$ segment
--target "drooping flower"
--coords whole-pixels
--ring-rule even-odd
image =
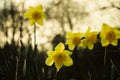
[[[110,44],[114,46],[117,46],[118,42],[117,40],[120,39],[120,31],[115,27],[113,27],[107,24],[103,24],[102,26],[102,30],[100,34],[101,42],[102,46],[104,47],[109,45]]]
[[[33,25],[35,23],[39,23],[37,24],[43,25],[43,18],[45,18],[46,17],[43,11],[43,9],[42,5],[39,5],[35,7],[30,6],[29,9],[29,11],[24,13],[24,16],[29,19],[30,19],[30,24]]]
[[[53,65],[54,62],[55,64],[56,69],[57,67],[57,71],[61,70],[60,69],[63,65],[66,66],[71,66],[73,63],[73,61],[71,57],[70,58],[71,52],[67,50],[64,50],[65,48],[64,44],[60,42],[55,48],[55,51],[48,51],[47,55],[48,53],[48,58],[46,60],[46,64],[49,66]]]
[[[78,32],[76,33],[68,32],[66,35],[66,44],[67,44],[69,49],[72,50],[76,47],[74,46],[80,46],[81,42],[81,40],[83,37],[83,33]]]
[[[96,44],[98,32],[93,31],[95,32],[91,32],[91,31],[90,27],[89,27],[85,34],[85,38],[83,39],[81,44],[83,48],[89,47],[87,48],[90,50],[92,50],[94,47],[95,42]]]

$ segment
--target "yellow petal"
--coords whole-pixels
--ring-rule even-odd
[[[33,25],[35,22],[35,20],[31,19],[30,20],[30,25]]]
[[[51,66],[54,62],[53,58],[51,57],[49,57],[47,58],[45,63],[49,66]]]
[[[22,15],[25,16],[23,17],[30,18],[31,14],[30,12],[26,12]]]
[[[38,24],[43,25],[43,21],[44,20],[40,19],[36,21]]]
[[[37,11],[42,11],[43,10],[43,6],[41,5],[37,5],[39,6],[36,6]]]
[[[74,36],[77,37],[82,38],[84,35],[84,33],[79,33],[81,32],[77,33],[74,33]]]
[[[65,49],[64,44],[60,42],[55,48],[55,51],[57,51],[61,52]]]
[[[73,36],[72,32],[67,32],[66,37],[67,38],[72,38]]]
[[[82,41],[81,39],[81,44],[79,44],[80,47],[85,48],[87,47],[87,41],[88,40],[84,39]]]
[[[69,40],[66,40],[65,44],[68,44],[69,45],[70,43],[71,45],[73,40],[71,39],[67,39]]]
[[[110,45],[109,44],[109,42],[105,39],[101,39],[101,43],[103,47]]]
[[[114,46],[117,46],[118,42],[117,40],[114,41],[110,43]]]
[[[31,11],[35,9],[34,7],[30,6],[29,7],[29,8]]]
[[[92,32],[93,35],[98,35],[98,32]]]
[[[111,26],[110,26],[107,24],[103,24],[102,26],[102,30],[100,34],[101,39],[102,38],[105,37],[106,32],[110,31],[111,30]]]
[[[48,56],[52,56],[56,53],[53,51],[48,51],[47,54]]]
[[[43,18],[47,18],[47,17],[44,13],[42,14]]]
[[[62,63],[66,66],[70,66],[73,65],[73,61],[72,58],[71,58],[68,56],[67,56],[65,61]]]
[[[67,55],[71,55],[72,53],[71,52],[67,50],[63,50],[63,54],[64,53]]]
[[[102,30],[100,33],[100,38],[105,38],[104,32]]]
[[[94,45],[90,43],[88,45],[88,49],[91,50],[94,48]]]
[[[107,24],[103,24],[102,27],[102,31],[105,31],[111,29],[111,26]]]
[[[55,68],[56,66],[57,72],[58,72],[63,65],[64,64],[61,64],[55,63]]]
[[[68,48],[71,50],[73,50],[75,47],[75,45],[70,44],[69,46],[68,44]]]
[[[119,39],[120,39],[120,30],[116,29],[114,30],[116,34],[116,38]]]
[[[90,31],[91,29],[89,26],[86,32],[87,35]]]

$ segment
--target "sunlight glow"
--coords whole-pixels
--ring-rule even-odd
[[[77,2],[79,4],[78,9],[81,11],[77,13],[80,16],[79,19],[75,19],[78,17],[70,15],[72,16],[70,18],[73,24],[73,32],[79,32],[77,31],[85,32],[89,26],[90,27],[92,31],[98,31],[98,33],[101,29],[101,25],[104,23],[110,24],[112,26],[118,26],[119,28],[120,22],[120,15],[119,17],[120,11],[115,8],[110,9],[102,10],[100,8],[108,6],[110,6],[110,3],[106,0],[89,0],[91,1],[85,0],[73,0],[73,2]],[[47,43],[47,46],[51,46],[50,44],[54,37],[58,34],[66,35],[65,34],[61,32],[63,32],[63,30],[67,32],[70,31],[71,31],[69,23],[68,24],[67,20],[64,20],[64,26],[61,26],[61,25],[58,20],[54,19],[53,19],[48,20],[46,19],[43,26],[38,26],[37,24],[37,29],[36,34],[37,38],[36,41],[38,45],[44,46],[45,48]],[[25,9],[24,11],[28,9],[29,6],[35,6],[39,4],[41,4],[46,8],[45,6],[49,6],[48,3],[49,3],[53,0],[11,0],[5,4],[10,4],[10,1],[14,2],[17,6],[17,10],[19,7],[21,11],[23,8],[22,4],[19,3],[24,3],[24,7]],[[29,31],[29,35],[27,32],[23,32],[23,36],[22,41],[24,41],[24,45],[25,44],[29,43],[27,42],[30,36],[32,45],[34,44],[34,33],[33,29],[34,27],[29,25],[29,20],[26,24],[26,22],[24,23],[23,21],[24,26],[27,26],[23,28],[25,28]],[[9,28],[8,33],[8,41],[9,43],[12,38],[13,37],[12,32],[13,31],[10,27],[11,27],[12,21],[8,20],[9,21],[5,23]],[[18,40],[20,36],[17,36],[21,33],[17,32],[15,35],[15,41],[20,41]],[[4,0],[4,1],[0,0],[1,4],[3,4],[2,6],[4,6],[4,2],[9,0]],[[119,0],[110,0],[110,2],[116,1],[114,2],[120,2]],[[0,42],[5,41],[6,41],[6,39],[5,37],[4,40],[0,40]],[[39,46],[38,46],[41,50],[43,48]],[[53,16],[55,15],[51,13],[52,17]],[[57,2],[59,0],[56,0],[56,4]],[[21,16],[24,14],[20,14]],[[54,7],[57,9],[59,8]],[[52,47],[48,47],[50,48]],[[67,3],[67,0],[66,1]],[[71,10],[72,12],[72,9]],[[0,36],[1,37],[1,34]]]

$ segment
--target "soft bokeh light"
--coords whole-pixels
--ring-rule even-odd
[[[111,8],[110,6],[111,6],[111,2],[115,3],[118,7],[119,6],[118,2],[120,2],[119,0],[109,0],[109,2],[108,1],[108,0],[76,0],[72,0],[74,1],[72,2],[77,2],[79,4],[78,9],[80,10],[79,15],[82,16],[77,19],[75,19],[77,18],[72,16],[71,20],[72,20],[74,24],[72,25],[74,26],[72,31],[75,32],[79,32],[77,31],[85,32],[89,26],[90,27],[92,31],[98,31],[98,33],[101,29],[101,25],[104,23],[107,23],[111,25],[111,26],[115,26],[120,27],[120,18],[119,13],[120,15],[120,10],[119,10],[115,8]],[[37,25],[37,29],[36,33],[37,37],[37,41],[36,41],[38,45],[48,44],[45,46],[49,45],[49,48],[51,48],[50,46],[50,42],[52,41],[55,36],[55,35],[59,34],[66,35],[63,33],[63,29],[67,32],[71,31],[71,30],[68,23],[66,23],[66,19],[65,18],[64,27],[62,27],[58,20],[54,19],[46,20],[48,19],[46,19],[43,26],[41,26]],[[8,0],[0,0],[1,4],[0,7],[3,8],[4,6],[4,1],[9,1],[5,4],[8,6],[10,5],[10,1],[11,1],[16,4],[20,11],[21,9],[22,11],[23,7],[26,9],[24,10],[28,10],[29,6],[34,6],[40,4],[42,4],[45,10],[46,10],[46,6],[47,8],[52,0]],[[28,29],[28,30],[30,34],[32,44],[34,45],[34,41],[33,26],[28,25],[29,23],[29,21],[24,23],[25,27],[24,28]],[[27,44],[27,40],[29,37],[29,36],[26,31],[23,31],[24,37],[23,35],[22,42],[23,40],[25,44]],[[11,42],[12,41],[10,41],[13,36],[11,32],[12,32],[12,29],[9,29],[8,32],[8,36],[7,41]],[[16,32],[15,37],[15,41],[19,41],[20,33],[21,32]],[[6,22],[6,26],[9,26],[10,28],[11,23],[10,19],[9,21]],[[103,9],[100,9],[104,7],[109,7],[109,8],[105,10]],[[3,41],[6,41],[6,40],[6,38],[2,38],[2,42]],[[55,0],[57,1],[55,3],[57,4],[59,0]],[[65,4],[67,4],[67,0],[63,2],[65,2]],[[50,14],[53,16],[54,16],[54,14]],[[59,8],[55,8],[56,10]],[[40,49],[42,48],[38,46]],[[22,3],[24,3],[24,6],[23,5]],[[60,9],[63,10],[63,8]],[[4,36],[0,36],[1,37],[3,37]],[[22,15],[21,13],[20,15]],[[2,32],[1,33],[2,35]],[[51,45],[52,47],[52,44]],[[48,50],[48,47],[47,48]]]

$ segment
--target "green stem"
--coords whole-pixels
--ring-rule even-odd
[[[16,69],[15,76],[15,80],[18,80],[18,73],[19,65],[20,55],[19,53],[17,57],[16,55]]]
[[[18,60],[19,60],[17,56],[16,57],[16,69],[15,76],[15,80],[18,80]]]
[[[113,67],[120,77],[120,74],[117,68],[113,62],[112,58],[111,61]]]
[[[106,62],[107,58],[106,60],[107,56],[107,47],[105,47],[104,60],[104,69],[103,80],[106,80],[106,74],[107,76],[106,71],[107,68],[106,67]]]
[[[107,51],[107,47],[105,47],[104,59],[104,67],[106,63]]]
[[[34,24],[34,55],[33,59],[35,60],[36,56],[36,24]],[[38,68],[36,62],[34,60],[34,63],[35,71],[37,75],[35,76],[37,76],[37,80],[40,80],[38,73]]]
[[[36,53],[36,24],[34,24],[34,49]]]
[[[92,80],[90,71],[88,71],[89,80]]]
[[[57,71],[56,71],[54,80],[57,80]]]

